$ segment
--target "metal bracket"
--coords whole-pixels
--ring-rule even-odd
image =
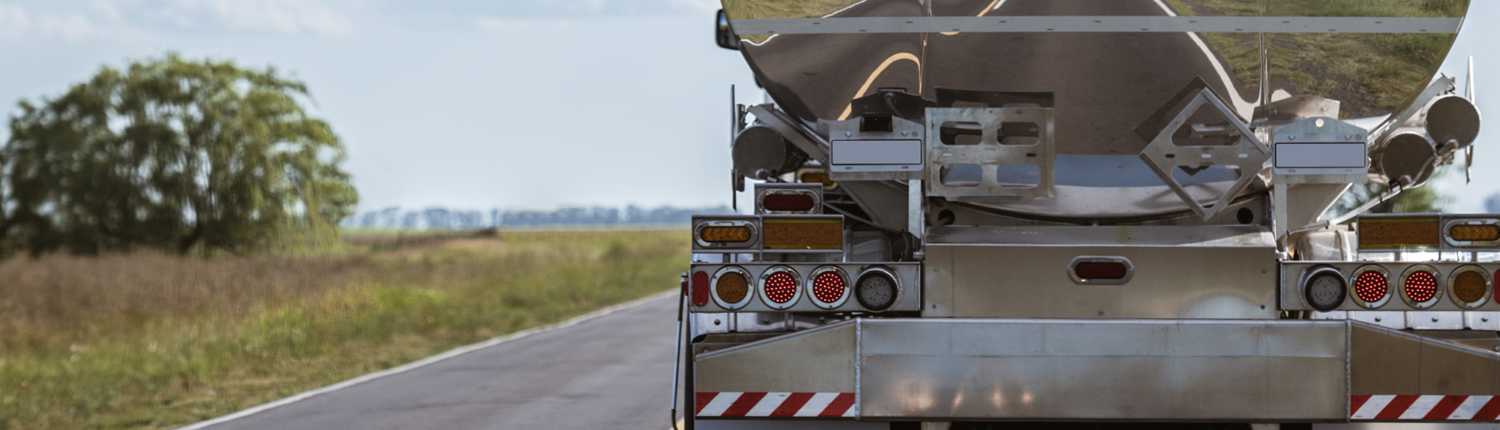
[[[1004,108],[927,108],[927,138],[925,143],[928,161],[925,184],[928,196],[961,201],[1026,201],[1054,196],[1054,178],[1055,134],[1053,108],[1023,107]],[[980,131],[980,140],[974,145],[950,145],[942,141],[942,127],[950,123],[977,124]],[[981,179],[975,186],[949,186],[944,183],[944,166],[965,165],[979,165],[982,171]],[[1038,176],[1034,185],[1003,184],[999,182],[997,170],[1004,165],[1036,165]],[[1007,123],[1034,123],[1036,143],[1021,145],[1001,144]]]
[[[1230,201],[1252,182],[1271,155],[1271,150],[1255,136],[1251,130],[1207,88],[1202,88],[1171,121],[1159,131],[1139,156],[1198,216],[1207,221],[1228,206]],[[1212,105],[1240,135],[1239,140],[1234,145],[1220,146],[1179,146],[1173,140],[1173,136],[1202,105]],[[1182,185],[1172,178],[1172,171],[1178,167],[1199,168],[1215,165],[1234,166],[1240,168],[1240,177],[1216,202],[1206,207],[1199,203]]]
[[[754,115],[757,120],[774,130],[813,159],[826,163],[828,159],[827,152],[828,143],[789,117],[769,104],[749,106],[748,112]]]

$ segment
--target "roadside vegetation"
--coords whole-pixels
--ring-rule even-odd
[[[0,382],[0,429],[172,428],[425,357],[452,348],[578,315],[592,310],[675,288],[688,256],[686,232],[679,230],[503,231],[482,235],[346,234],[342,244],[266,255],[200,257],[161,251],[110,253],[87,257],[56,253],[33,257],[18,254],[0,261]]]

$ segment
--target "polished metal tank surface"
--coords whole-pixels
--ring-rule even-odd
[[[1138,154],[1148,142],[1134,130],[1198,76],[1246,122],[1255,118],[1257,107],[1295,95],[1310,94],[1340,101],[1337,115],[1346,119],[1388,115],[1409,104],[1432,77],[1454,40],[1456,28],[1394,30],[1404,18],[1463,18],[1469,5],[1465,0],[1377,0],[1355,1],[1271,0],[823,0],[723,0],[724,9],[734,27],[753,28],[752,23],[801,17],[798,25],[828,29],[848,23],[834,18],[890,18],[882,23],[919,25],[962,24],[970,31],[898,31],[857,29],[824,33],[739,34],[742,52],[759,82],[783,110],[812,125],[856,116],[850,101],[883,88],[900,88],[934,101],[939,88],[990,91],[1052,91],[1055,96],[1057,153],[1062,154]],[[1110,25],[1109,18],[1172,17],[1253,17],[1260,21],[1218,20],[1211,31],[1182,32],[1119,28],[1103,31],[1078,31],[1089,24]],[[1271,27],[1283,22],[1288,26],[1337,17],[1363,17],[1358,26],[1315,30],[1303,25],[1294,31],[1251,32],[1235,26],[1242,21]],[[1058,23],[1057,27],[1020,32],[1005,29],[1010,17],[1031,18],[1030,24]]]

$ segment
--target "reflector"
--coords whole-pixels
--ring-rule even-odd
[[[1438,248],[1440,236],[1437,217],[1361,217],[1357,223],[1359,248],[1365,249]]]
[[[775,218],[768,216],[763,219],[763,245],[764,249],[783,250],[842,250],[843,232],[841,218],[806,217]]]
[[[693,305],[699,307],[707,306],[709,299],[709,276],[706,272],[698,271],[693,274],[691,285],[691,297]]]

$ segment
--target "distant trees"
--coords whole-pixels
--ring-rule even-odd
[[[185,253],[196,248],[217,248],[237,252],[267,244],[285,234],[336,234],[336,223],[351,213],[359,197],[340,166],[345,148],[327,123],[305,113],[302,103],[309,96],[305,84],[271,70],[245,70],[229,62],[189,61],[171,53],[165,57],[134,63],[123,70],[105,67],[86,83],[76,84],[59,97],[36,104],[22,99],[20,116],[10,119],[11,135],[0,155],[0,245],[38,252],[60,248],[83,252],[146,246]]]
[[[487,212],[455,210],[438,207],[404,211],[399,207],[390,207],[347,218],[341,225],[348,228],[449,230],[469,230],[494,227],[513,228],[633,225],[686,225],[694,214],[729,214],[734,212],[728,206],[690,208],[678,208],[667,206],[652,208],[629,206],[622,211],[618,208],[597,206],[593,207],[566,207],[549,211],[520,210],[502,211],[494,209]]]

